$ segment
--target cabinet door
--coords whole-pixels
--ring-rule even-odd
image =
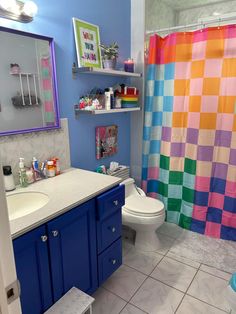
[[[54,302],[56,301],[73,286],[77,287],[87,293],[91,293],[95,291],[97,287],[97,268],[96,247],[95,200],[91,200],[53,220],[47,224],[48,229],[51,265]]]
[[[52,304],[52,296],[50,275],[49,268],[49,262],[46,231],[45,226],[42,226],[20,237],[13,241],[17,274],[21,288],[21,298],[22,314],[43,314]]]

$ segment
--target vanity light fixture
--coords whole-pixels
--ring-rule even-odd
[[[18,0],[0,0],[0,17],[26,23],[33,21],[34,16],[37,14],[38,8],[36,4],[32,1],[27,1],[23,2]]]

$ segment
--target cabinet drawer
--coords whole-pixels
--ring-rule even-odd
[[[97,197],[97,215],[99,220],[101,220],[110,215],[118,209],[122,207],[124,205],[125,201],[125,189],[124,185],[119,185],[121,186],[116,187],[109,191],[104,193],[100,196]]]
[[[97,222],[97,241],[98,253],[100,253],[109,246],[116,240],[120,237],[121,237],[122,224],[121,213],[121,209],[118,209],[117,211],[110,216],[102,220]]]
[[[122,241],[120,237],[117,241],[101,254],[99,255],[98,260],[99,283],[100,286],[113,272],[119,268],[122,263]]]

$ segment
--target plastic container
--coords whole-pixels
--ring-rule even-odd
[[[230,313],[232,314],[236,314],[236,273],[234,273],[227,288],[226,295],[226,296],[228,300],[231,311]]]
[[[26,171],[24,163],[24,158],[19,158],[19,176],[20,186],[23,187],[27,187],[28,185],[27,177],[26,172]]]
[[[59,158],[55,157],[51,160],[54,162],[55,171],[55,175],[59,175],[60,173],[60,165]]]
[[[8,166],[3,166],[4,182],[5,187],[5,191],[11,191],[15,189],[15,187],[14,178],[13,178],[11,166],[7,165]]]
[[[54,177],[56,175],[56,171],[53,160],[51,160],[47,162],[47,176],[50,177]]]
[[[106,91],[105,94],[105,108],[106,110],[110,110],[111,108],[111,96],[109,91]]]

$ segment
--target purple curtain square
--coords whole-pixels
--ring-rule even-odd
[[[187,131],[187,135],[186,142],[192,144],[198,144],[198,138],[199,130],[197,129],[192,128],[188,128]]]
[[[172,141],[171,140],[171,128],[169,127],[163,127],[162,130],[162,140],[168,142]]]
[[[227,178],[228,166],[227,164],[220,163],[214,162],[212,166],[212,177],[217,178],[219,178],[225,180]]]
[[[174,157],[184,157],[185,153],[185,143],[171,143],[171,156]]]
[[[236,149],[231,149],[230,152],[230,158],[229,163],[232,165],[236,165]]]
[[[202,161],[212,161],[213,155],[213,148],[214,150],[213,146],[203,146],[199,145],[198,147],[197,154],[197,160]]]
[[[231,147],[229,146],[231,146],[231,142],[232,132],[228,131],[218,130],[216,130],[215,137],[215,146]]]

